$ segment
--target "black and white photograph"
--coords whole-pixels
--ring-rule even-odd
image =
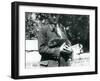
[[[12,18],[12,28],[13,33],[12,37],[13,41],[12,46],[12,57],[12,64],[15,63],[17,64],[13,65],[12,66],[12,78],[32,78],[43,77],[62,76],[72,75],[91,74],[96,74],[97,72],[97,42],[96,44],[97,39],[97,35],[96,31],[97,27],[96,22],[97,24],[97,7],[87,6],[64,5],[56,4],[51,4],[35,3],[19,2],[15,2],[13,3],[12,4],[12,13],[14,18]]]
[[[25,66],[27,70],[27,68],[38,67],[52,67],[75,66],[84,66],[89,65],[89,60],[90,56],[89,49],[89,15],[79,15],[61,14],[55,14],[43,13],[25,12],[25,27],[26,51],[26,62]]]

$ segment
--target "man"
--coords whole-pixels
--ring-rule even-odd
[[[38,42],[39,52],[41,55],[42,56],[40,64],[41,66],[46,67],[62,66],[68,66],[69,64],[69,59],[71,59],[72,49],[68,47],[72,46],[71,45],[70,41],[68,40],[66,32],[64,28],[59,22],[59,18],[60,16],[56,14],[53,14],[49,15],[49,24],[41,26],[40,30],[39,31]]]

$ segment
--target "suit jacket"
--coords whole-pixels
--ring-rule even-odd
[[[60,42],[58,44],[55,42],[58,42],[57,39],[62,40],[64,42],[66,42],[66,44],[71,44],[67,37],[67,35],[65,31],[63,26],[61,25],[59,25],[60,28],[62,32],[62,38],[58,35],[56,30],[55,29],[52,25],[42,25],[40,29],[39,28],[38,43],[39,53],[41,54],[42,58],[41,59],[41,63],[40,64],[44,66],[51,66],[49,67],[58,66],[67,66],[68,65],[67,61],[68,62],[69,55],[66,54],[66,56],[63,52],[62,55],[59,49],[60,45],[58,45]],[[57,41],[54,41],[55,40]]]

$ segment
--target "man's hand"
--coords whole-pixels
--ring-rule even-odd
[[[73,52],[72,48],[71,47],[71,46],[65,44],[67,43],[63,43],[60,48],[60,52],[68,53],[68,54]]]

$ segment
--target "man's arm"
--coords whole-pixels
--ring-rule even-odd
[[[47,32],[47,28],[40,28],[38,38],[38,42],[39,52],[41,55],[44,54],[48,54],[52,56],[57,56],[57,58],[60,54],[60,52],[59,48],[54,47],[56,48],[50,48],[48,45],[47,37],[47,33],[45,32]]]

